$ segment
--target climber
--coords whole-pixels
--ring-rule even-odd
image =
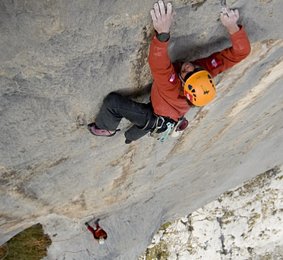
[[[181,123],[181,131],[187,126],[187,122],[184,116],[191,106],[204,106],[213,100],[216,95],[215,83],[213,81],[213,77],[235,65],[247,57],[250,52],[250,43],[243,26],[238,25],[239,14],[238,10],[231,10],[224,6],[220,15],[221,22],[229,33],[232,46],[221,51],[214,53],[208,57],[199,59],[194,61],[172,64],[168,55],[168,47],[170,36],[170,29],[173,19],[173,10],[171,2],[166,5],[161,0],[154,4],[153,8],[150,12],[155,33],[150,46],[149,56],[148,60],[153,78],[153,83],[151,91],[151,102],[146,104],[136,102],[117,93],[113,92],[107,95],[99,112],[94,123],[89,124],[88,128],[91,133],[97,136],[113,136],[118,131],[117,128],[122,118],[126,118],[134,125],[125,132],[126,143],[129,143],[140,138],[149,132],[154,133],[167,132]]]
[[[92,233],[94,238],[97,240],[100,245],[104,244],[104,243],[107,238],[107,233],[100,227],[99,223],[99,219],[94,222],[94,223],[96,227],[96,229],[94,229],[87,221],[85,224],[88,230]]]

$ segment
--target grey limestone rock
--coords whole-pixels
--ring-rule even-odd
[[[191,126],[177,139],[170,139],[164,145],[147,136],[128,146],[124,144],[123,131],[129,126],[128,122],[121,122],[121,132],[110,139],[94,138],[76,120],[83,117],[84,122],[92,122],[103,99],[111,91],[126,91],[140,100],[149,98],[143,90],[152,80],[147,63],[148,46],[153,32],[149,12],[154,1],[50,0],[37,1],[1,0],[0,5],[0,221],[1,244],[31,224],[41,222],[53,240],[49,253],[48,259],[134,259],[143,252],[155,232],[163,222],[185,214],[216,198],[221,193],[266,170],[282,163],[283,114],[282,67],[283,41],[282,0],[226,1],[230,6],[240,10],[241,22],[245,27],[253,44],[253,49],[249,58],[217,78],[219,92],[216,101],[204,109],[192,109],[188,114]],[[203,1],[177,0],[172,2],[176,11],[175,22],[173,26],[170,53],[172,60],[205,56],[229,45],[228,36],[219,21],[220,1]],[[106,245],[99,249],[85,229],[84,222],[94,215],[98,216],[109,235]]]

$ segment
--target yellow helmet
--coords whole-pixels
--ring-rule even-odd
[[[207,104],[215,98],[216,92],[215,84],[214,83],[211,76],[208,71],[204,70],[198,70],[191,73],[188,73],[186,77],[185,78],[184,90],[184,94],[193,105],[198,106],[203,106]]]

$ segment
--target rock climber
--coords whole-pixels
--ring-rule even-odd
[[[97,240],[100,245],[104,244],[104,243],[107,238],[107,233],[100,227],[99,223],[99,219],[94,222],[95,226],[95,230],[87,221],[85,224],[87,228],[93,235],[93,237]]]
[[[194,61],[172,64],[168,55],[168,48],[170,37],[170,28],[173,21],[173,10],[171,2],[166,5],[161,0],[154,4],[153,8],[150,12],[155,33],[150,46],[149,57],[148,59],[153,79],[150,102],[146,104],[136,102],[117,93],[113,92],[107,95],[97,116],[95,122],[88,125],[89,132],[97,136],[113,136],[118,131],[117,128],[122,118],[125,118],[133,124],[125,133],[126,143],[129,143],[140,138],[149,132],[156,133],[166,132],[176,126],[180,123],[184,126],[178,130],[183,130],[187,124],[184,116],[192,106],[204,106],[213,100],[216,95],[215,83],[213,81],[213,77],[235,65],[247,57],[250,52],[250,43],[247,35],[243,27],[237,23],[239,19],[239,14],[238,10],[231,10],[224,6],[220,15],[221,24],[228,30],[232,46],[221,51],[214,53],[208,57],[199,59]]]

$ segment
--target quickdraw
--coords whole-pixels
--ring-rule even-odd
[[[159,140],[163,143],[168,137],[171,133],[174,128],[175,124],[173,123],[167,122],[166,126],[167,126],[166,132],[165,130],[162,134],[162,135]]]

